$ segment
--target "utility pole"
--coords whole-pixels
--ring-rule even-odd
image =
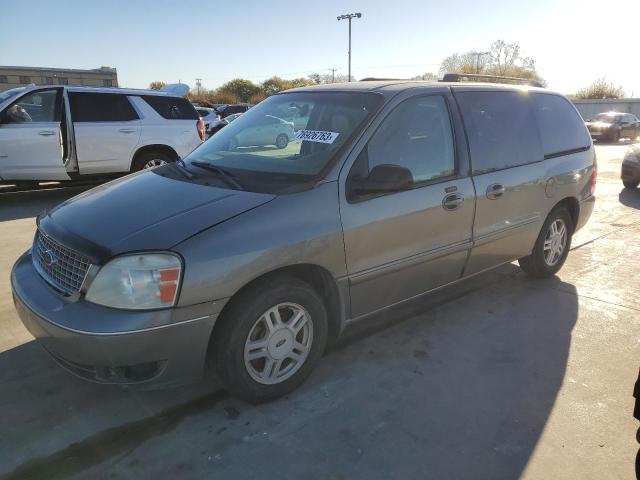
[[[476,58],[476,72],[474,73],[478,74],[479,72],[479,61],[481,56],[488,55],[491,53],[487,51],[485,52],[472,52],[472,53]]]
[[[359,13],[353,13],[351,14],[346,14],[338,16],[337,19],[338,21],[347,19],[348,21],[348,77],[348,81],[351,82],[351,22],[352,18],[361,18],[363,14]]]
[[[332,83],[335,83],[335,73],[337,69],[335,68],[330,68],[332,69],[328,69],[332,72]]]
[[[197,78],[195,79],[197,88],[197,94],[200,95],[201,89],[201,84],[202,78]]]

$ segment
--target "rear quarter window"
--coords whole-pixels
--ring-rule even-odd
[[[136,120],[140,118],[125,94],[106,93],[75,92],[69,92],[69,100],[72,118],[74,122],[96,122],[127,121]]]
[[[198,113],[191,103],[185,98],[173,97],[168,97],[156,95],[145,95],[140,97],[147,103],[160,115],[165,119],[188,120],[198,120],[199,116]]]
[[[532,163],[543,160],[543,155],[536,120],[527,94],[511,91],[467,91],[465,92],[456,92],[455,96],[460,106],[469,144],[474,175]]]
[[[591,143],[589,135],[582,119],[567,99],[558,95],[533,93],[531,97],[540,133],[545,158],[550,158],[588,149]]]

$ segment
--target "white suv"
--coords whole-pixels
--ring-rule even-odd
[[[156,166],[187,155],[202,142],[204,135],[203,123],[195,109],[186,98],[159,91],[110,88],[99,88],[68,86],[27,86],[0,93],[0,182],[40,181],[47,180],[68,180],[87,175],[104,175],[135,171]]]

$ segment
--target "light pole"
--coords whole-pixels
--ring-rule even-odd
[[[343,20],[348,20],[349,29],[348,52],[348,81],[351,82],[351,22],[352,18],[361,18],[363,14],[359,13],[353,13],[349,14],[339,15],[337,18],[338,21]]]
[[[479,61],[481,56],[488,55],[492,52],[473,52],[473,55],[476,56],[476,72],[474,73],[478,74],[479,72]]]

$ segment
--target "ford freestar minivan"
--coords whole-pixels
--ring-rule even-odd
[[[593,209],[596,166],[591,138],[575,108],[565,97],[543,89],[502,85],[387,81],[327,85],[296,89],[273,96],[256,105],[185,158],[150,171],[136,173],[85,192],[39,217],[33,247],[16,262],[11,279],[16,307],[24,324],[59,364],[83,378],[103,383],[165,385],[199,376],[211,366],[229,391],[254,402],[282,395],[300,385],[318,363],[327,342],[340,336],[347,324],[365,320],[374,313],[517,259],[525,272],[536,277],[554,276],[567,258],[573,233],[585,224]],[[238,141],[246,130],[260,128],[268,117],[282,119],[298,126],[283,149],[270,138],[250,145]]]

